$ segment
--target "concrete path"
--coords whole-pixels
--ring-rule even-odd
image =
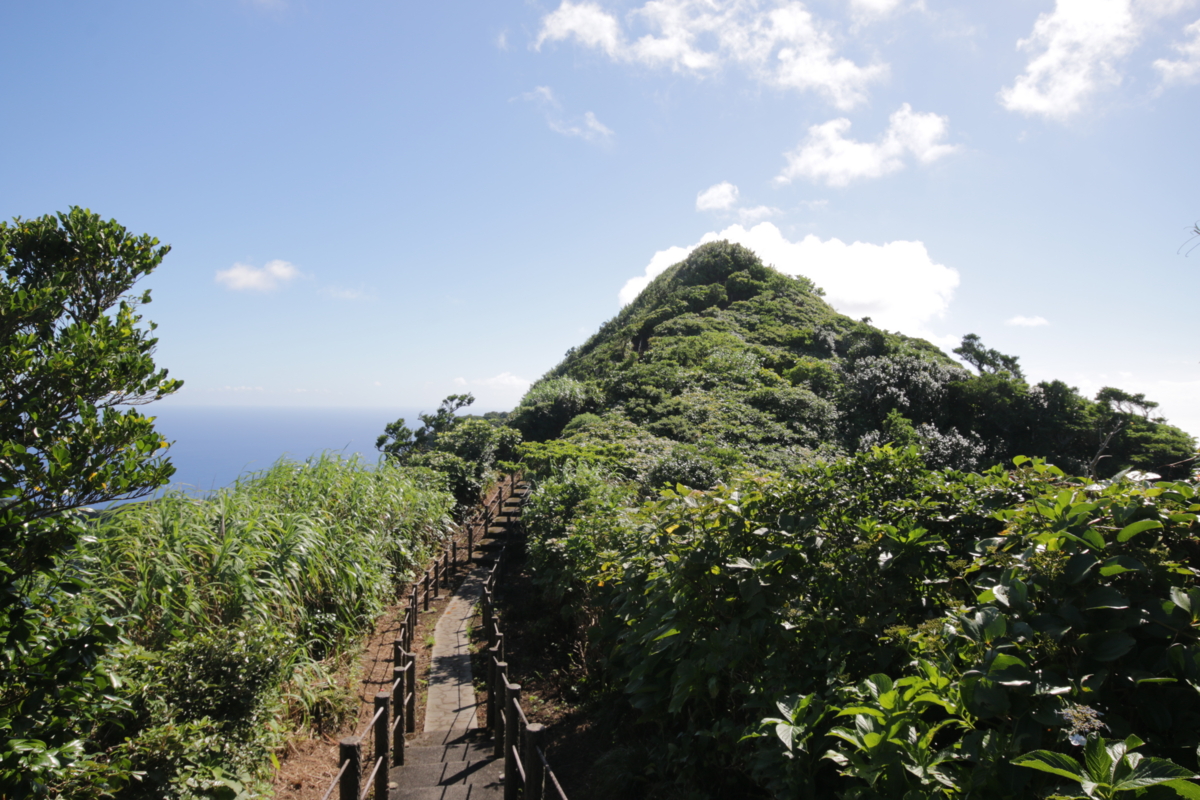
[[[449,601],[435,628],[424,727],[425,732],[442,731],[456,734],[477,727],[477,707],[472,675],[467,626],[481,597],[486,568],[477,565],[467,576]]]

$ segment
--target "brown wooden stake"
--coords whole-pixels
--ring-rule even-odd
[[[391,702],[395,717],[392,733],[392,740],[393,766],[401,766],[405,764],[406,725],[405,720],[406,702],[405,698],[407,682],[405,676],[405,666],[393,666],[393,691]]]
[[[520,788],[520,775],[516,766],[519,743],[519,715],[517,710],[521,693],[521,686],[517,684],[506,684],[505,689],[506,702],[505,709],[504,755],[504,771],[505,779],[504,796],[505,800],[517,800]]]
[[[523,761],[525,768],[525,800],[544,800],[544,765],[539,752],[541,748],[544,735],[545,726],[539,723],[530,723],[525,730],[525,735],[523,753]]]
[[[377,716],[375,723],[374,736],[374,755],[373,766],[378,765],[375,772],[374,797],[378,800],[388,797],[388,774],[390,737],[389,732],[390,692],[377,692],[374,698],[374,705]]]
[[[361,739],[352,736],[343,738],[339,743],[339,765],[349,763],[342,775],[339,785],[339,800],[359,800],[359,786],[361,778]]]

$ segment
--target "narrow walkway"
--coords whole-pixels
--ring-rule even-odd
[[[424,732],[444,731],[453,736],[478,726],[476,697],[473,682],[469,649],[469,624],[481,595],[486,572],[485,566],[477,566],[471,571],[451,598],[435,628],[424,727]]]
[[[482,595],[483,583],[493,561],[486,553],[495,547],[494,538],[507,537],[512,522],[519,516],[521,499],[513,497],[508,499],[477,549],[484,551],[484,555],[470,554],[469,562],[475,565],[452,596],[435,627],[423,733],[405,747],[405,766],[393,768],[388,776],[392,784],[391,800],[464,800],[502,797],[503,791],[503,760],[494,756],[492,738],[479,725],[469,646],[468,624]]]

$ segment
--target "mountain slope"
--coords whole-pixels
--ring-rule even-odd
[[[1168,474],[1187,470],[1173,465],[1194,455],[1196,441],[1181,431],[1148,417],[1154,405],[1137,396],[1111,391],[1102,403],[1087,400],[1063,382],[1025,383],[1012,357],[980,361],[985,372],[973,375],[929,342],[881,330],[833,311],[810,280],[780,274],[742,246],[723,241],[706,244],[656,278],[637,298],[532,387],[511,418],[527,439],[540,441],[562,436],[578,444],[607,442],[623,445],[640,477],[697,484],[720,478],[737,464],[780,470],[815,458],[886,442],[920,445],[929,465],[976,469],[1020,455],[1044,456],[1069,471],[1108,474],[1132,467]]]

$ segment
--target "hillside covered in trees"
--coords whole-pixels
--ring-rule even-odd
[[[780,471],[823,455],[858,452],[874,444],[920,445],[930,466],[974,469],[1007,462],[1016,455],[1043,457],[1070,473],[1108,476],[1129,468],[1183,477],[1196,443],[1185,433],[1153,418],[1154,402],[1110,388],[1091,401],[1061,381],[1028,383],[1015,358],[988,349],[970,335],[957,352],[978,371],[969,371],[927,341],[885,331],[833,311],[810,280],[780,274],[741,245],[714,241],[660,275],[630,304],[532,387],[509,421],[529,440],[542,441],[561,436],[577,443],[616,443],[627,449],[640,469],[698,485],[742,463]]]
[[[1200,531],[1195,440],[1152,416],[1153,401],[1109,387],[1090,400],[1062,382],[1026,382],[1018,360],[967,336],[957,351],[971,371],[929,344],[834,313],[810,281],[780,275],[742,247],[717,241],[664,272],[632,303],[533,387],[507,421],[527,439],[516,450],[534,489],[523,512],[531,576],[551,614],[538,622],[552,648],[577,655],[560,670],[609,743],[585,782],[599,798],[841,798],[848,800],[1200,797]]]

